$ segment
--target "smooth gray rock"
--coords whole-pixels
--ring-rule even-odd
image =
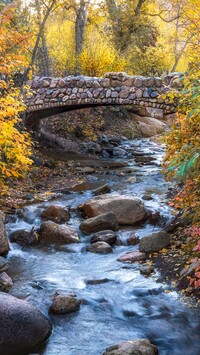
[[[141,239],[140,240],[139,247],[140,251],[145,252],[154,252],[158,251],[163,248],[169,245],[170,243],[170,237],[168,233],[164,231],[159,231],[159,232],[151,234],[151,235],[144,237]]]
[[[20,355],[29,354],[30,352],[34,352],[35,347],[40,345],[47,340],[51,333],[52,328],[50,323],[48,319],[38,310],[34,306],[23,300],[18,299],[8,294],[0,292],[0,305],[1,303],[0,312],[0,354],[9,355]]]
[[[149,340],[145,339],[135,339],[137,340],[132,340],[120,343],[116,345],[110,346],[112,347],[107,348],[103,355],[157,355],[158,351],[156,347],[152,344],[151,344]]]
[[[111,212],[107,212],[109,213],[104,213],[92,218],[89,218],[82,222],[80,226],[81,231],[87,234],[92,233],[98,232],[104,230],[110,229],[111,230],[117,230],[118,228],[118,224],[117,219],[115,214]]]

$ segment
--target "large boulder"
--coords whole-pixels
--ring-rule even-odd
[[[86,234],[98,232],[104,230],[110,229],[111,230],[117,230],[118,228],[118,224],[117,219],[115,214],[111,212],[107,212],[109,213],[104,213],[92,218],[89,218],[82,222],[80,226],[81,231],[85,233]]]
[[[0,312],[0,354],[13,355],[19,355],[29,354],[30,352],[34,352],[35,348],[47,340],[51,333],[51,325],[48,319],[38,310],[34,306],[23,300],[18,299],[10,295],[0,292],[0,305],[1,303]]]
[[[140,251],[145,252],[154,252],[158,251],[163,248],[169,245],[170,243],[170,237],[168,233],[164,231],[160,231],[147,236],[140,239],[139,247]]]
[[[116,215],[118,223],[124,225],[130,225],[135,224],[144,220],[147,218],[147,212],[143,203],[140,199],[133,197],[129,197],[125,195],[114,195],[106,194],[108,195],[99,196],[92,198],[94,199],[89,200],[84,203],[83,208],[85,212],[88,217],[94,217],[107,212],[112,212]]]
[[[39,231],[39,241],[43,243],[50,243],[63,244],[76,243],[80,241],[78,234],[71,226],[65,225],[59,225],[52,221],[46,221],[41,224]]]
[[[9,245],[6,233],[5,226],[5,216],[3,212],[1,210],[0,213],[0,255],[6,255],[8,253],[9,249]]]
[[[42,212],[41,217],[47,220],[51,220],[57,223],[63,223],[69,220],[69,209],[62,206],[56,205],[53,205],[49,206]]]
[[[137,129],[141,135],[145,137],[149,137],[153,136],[157,134],[163,133],[166,129],[167,127],[165,123],[156,118],[150,117],[143,117],[135,115],[133,117],[134,120],[137,124]]]
[[[110,346],[112,347],[107,348],[103,355],[157,355],[158,351],[156,347],[152,344],[151,344],[149,340],[145,339],[135,339],[137,340],[132,340],[120,343],[116,345]]]
[[[164,113],[163,109],[161,109],[150,107],[145,107],[141,108],[141,111],[143,110],[143,114],[141,114],[142,112],[140,112],[140,114],[141,116],[155,118],[159,120],[162,120],[164,117]]]

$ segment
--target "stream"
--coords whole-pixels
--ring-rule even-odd
[[[27,300],[41,310],[45,315],[49,317],[53,325],[53,333],[45,346],[39,353],[45,355],[101,355],[108,346],[124,341],[139,338],[147,338],[158,347],[159,355],[200,355],[200,316],[198,312],[183,303],[176,291],[159,281],[159,273],[156,271],[148,277],[143,276],[139,271],[140,263],[127,264],[118,262],[117,258],[128,251],[138,250],[138,246],[128,246],[125,240],[135,233],[140,238],[161,229],[164,224],[171,216],[171,211],[167,204],[167,194],[169,186],[162,175],[160,165],[164,151],[162,146],[147,139],[136,139],[132,141],[124,141],[120,147],[126,151],[126,155],[122,160],[127,162],[127,166],[114,169],[98,168],[95,173],[87,176],[87,184],[74,187],[67,193],[59,193],[54,201],[44,201],[25,206],[22,215],[10,216],[7,226],[8,235],[17,229],[29,229],[39,227],[41,222],[40,216],[45,207],[51,204],[71,207],[71,217],[68,223],[79,232],[81,242],[77,244],[57,245],[40,245],[23,248],[16,244],[12,244],[8,257],[10,266],[8,275],[13,279],[14,285],[10,292],[14,296]],[[109,184],[114,194],[124,194],[130,196],[139,196],[150,195],[153,199],[143,201],[150,211],[159,211],[161,216],[159,224],[155,226],[147,222],[141,226],[123,226],[117,231],[118,243],[113,248],[113,254],[96,254],[88,252],[86,248],[90,242],[90,235],[86,236],[79,231],[79,226],[82,220],[76,213],[77,206],[93,196],[93,190],[105,183]],[[67,315],[48,315],[48,309],[55,291],[64,294],[75,293],[82,302],[80,311]],[[142,162],[133,155],[134,150],[146,158]],[[107,279],[104,282],[95,284],[87,281]]]

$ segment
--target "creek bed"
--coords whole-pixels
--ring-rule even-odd
[[[158,347],[160,355],[200,355],[200,316],[196,310],[190,308],[181,301],[179,295],[168,286],[159,282],[159,275],[156,271],[148,278],[139,273],[140,263],[124,264],[117,261],[118,257],[128,251],[137,250],[139,246],[128,246],[125,242],[127,238],[136,233],[140,238],[161,229],[164,224],[170,216],[171,212],[167,204],[167,193],[169,185],[163,178],[160,165],[164,150],[162,146],[145,139],[131,141],[125,141],[122,146],[128,153],[123,160],[128,162],[126,167],[115,169],[98,168],[97,173],[88,176],[88,184],[73,188],[69,194],[61,194],[52,202],[43,202],[26,206],[23,210],[23,217],[13,216],[7,226],[8,233],[18,229],[30,229],[39,227],[41,220],[40,215],[46,206],[53,204],[57,204],[71,207],[72,213],[68,223],[79,232],[81,239],[80,244],[56,245],[42,245],[22,248],[16,244],[12,244],[8,257],[10,263],[9,274],[14,282],[14,286],[10,292],[13,295],[31,302],[50,318],[53,325],[53,333],[46,345],[39,353],[45,355],[101,355],[108,346],[124,341],[139,338],[147,338]],[[125,194],[129,196],[136,196],[151,195],[152,200],[144,201],[146,206],[152,211],[159,211],[161,216],[159,225],[152,225],[148,223],[141,226],[132,226],[122,227],[117,233],[120,244],[113,247],[114,253],[103,255],[89,253],[86,249],[90,242],[90,236],[83,235],[79,230],[79,225],[82,220],[75,212],[77,206],[93,196],[93,189],[106,183],[110,184],[113,193]],[[83,301],[79,312],[68,315],[49,315],[48,310],[53,296],[56,292],[63,293],[74,293]],[[131,153],[131,149],[142,151],[145,156],[152,158],[142,163]],[[103,280],[107,281],[94,284],[90,280]],[[127,173],[127,167],[133,169]]]

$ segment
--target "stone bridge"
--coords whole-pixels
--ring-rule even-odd
[[[177,73],[170,74],[162,78],[156,77],[129,76],[125,73],[107,73],[102,78],[79,76],[70,76],[62,78],[37,77],[27,83],[31,87],[25,95],[25,102],[27,107],[26,112],[27,112],[25,124],[29,126],[34,124],[42,118],[63,112],[86,107],[112,105],[134,105],[153,108],[162,109],[165,114],[176,112],[177,100],[175,99],[171,102],[167,95],[170,91],[175,90],[180,86],[179,78],[181,74]]]

